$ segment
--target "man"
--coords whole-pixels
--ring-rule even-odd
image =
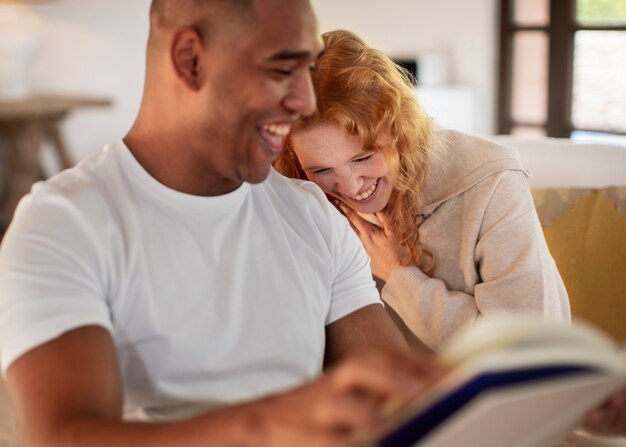
[[[0,253],[0,354],[28,445],[62,446],[350,446],[354,430],[369,430],[380,424],[381,408],[413,397],[430,381],[440,376],[439,366],[407,354],[403,339],[385,314],[373,286],[368,261],[354,234],[313,185],[292,183],[269,168],[293,122],[300,114],[311,114],[316,105],[308,71],[321,51],[315,17],[307,0],[153,0],[145,90],[138,118],[124,139],[45,183],[37,184],[19,206]],[[323,364],[329,366],[327,375],[319,376]]]

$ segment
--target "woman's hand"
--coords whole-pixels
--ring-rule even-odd
[[[367,252],[371,259],[371,266],[373,274],[382,280],[387,281],[393,270],[400,262],[400,258],[401,248],[383,212],[375,213],[381,225],[377,226],[367,221],[357,214],[354,210],[346,208],[342,208],[344,212],[359,236]]]

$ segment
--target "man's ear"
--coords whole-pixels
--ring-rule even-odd
[[[202,67],[201,63],[203,59],[203,43],[201,37],[197,31],[192,28],[186,27],[178,30],[174,36],[171,48],[171,59],[178,77],[192,90],[198,90],[202,84]]]

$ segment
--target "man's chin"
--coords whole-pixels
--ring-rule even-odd
[[[270,171],[269,165],[266,169],[258,169],[252,172],[250,172],[245,176],[243,180],[248,183],[252,184],[256,184],[261,183],[266,180],[268,176]]]

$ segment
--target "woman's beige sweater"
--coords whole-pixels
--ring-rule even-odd
[[[570,308],[566,290],[545,241],[535,209],[524,169],[515,149],[455,131],[438,131],[439,143],[445,146],[439,159],[431,165],[423,193],[426,205],[421,210],[418,222],[423,220],[420,230],[420,240],[433,254],[437,264],[431,278],[414,266],[395,268],[382,291],[382,297],[419,339],[431,348],[438,349],[454,331],[463,325],[473,322],[480,316],[487,316],[497,311],[535,313],[549,320],[570,322]]]

